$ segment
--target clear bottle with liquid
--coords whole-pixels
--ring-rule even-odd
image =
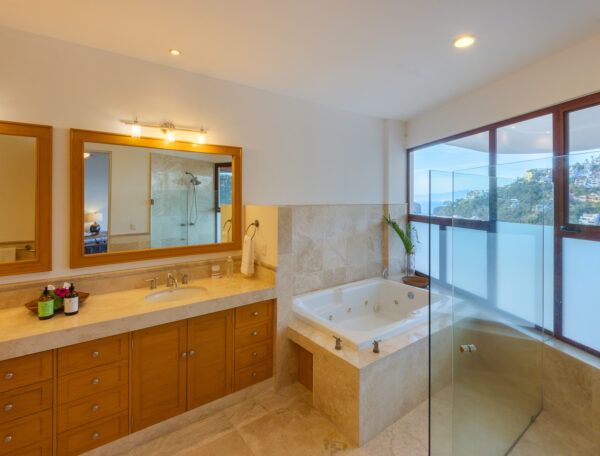
[[[230,255],[227,259],[226,264],[226,277],[229,278],[233,278],[234,276],[234,262],[232,257]]]

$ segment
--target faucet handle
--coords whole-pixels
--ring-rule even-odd
[[[149,282],[150,284],[150,289],[156,289],[157,287],[157,282],[158,278],[156,277],[153,278],[144,280],[146,281],[144,282]]]
[[[374,340],[373,343],[373,352],[376,353],[380,353],[380,349],[379,344],[381,341],[382,340]]]
[[[182,283],[183,285],[187,285],[189,281],[188,278],[188,274],[183,274],[182,277]]]

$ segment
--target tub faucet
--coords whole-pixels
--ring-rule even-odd
[[[388,269],[387,267],[383,269],[382,275],[383,279],[388,279]]]
[[[177,280],[173,275],[173,274],[169,272],[167,278],[167,283],[168,287],[172,288],[174,285],[176,289],[177,288],[179,287],[179,284]]]
[[[379,342],[380,344],[381,340],[374,340],[373,343],[373,352],[376,353],[380,353]]]
[[[334,335],[335,336],[331,336],[335,339],[336,343],[335,344],[335,349],[337,350],[341,350],[342,348],[342,340],[341,338]]]

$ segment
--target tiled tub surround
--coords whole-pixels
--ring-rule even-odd
[[[382,342],[378,355],[370,349],[358,351],[350,349],[335,350],[332,337],[299,320],[294,320],[288,327],[288,338],[313,354],[313,405],[333,422],[354,444],[362,446],[427,399],[428,384],[428,323],[424,324]],[[443,318],[433,325],[434,337],[446,337],[448,332],[447,323]]]
[[[67,317],[60,313],[50,320],[39,321],[36,316],[21,306],[0,310],[0,360],[8,359],[42,351],[185,319],[274,298],[275,290],[272,282],[256,279],[242,278],[239,274],[231,279],[217,279],[207,278],[191,280],[188,287],[205,287],[207,292],[200,296],[163,303],[145,301],[145,296],[152,291],[148,288],[93,295],[81,306],[79,314]],[[162,286],[154,291],[166,288]]]

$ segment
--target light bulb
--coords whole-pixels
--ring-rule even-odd
[[[167,133],[167,139],[169,142],[173,142],[175,139],[175,135],[172,131],[168,130]]]
[[[134,122],[131,126],[131,136],[134,138],[140,138],[141,134],[141,127],[139,124],[135,123]]]
[[[198,134],[197,141],[198,144],[205,144],[206,142],[206,133],[203,132]]]
[[[84,159],[85,159],[91,156],[92,155],[88,152],[84,152],[83,155]]]
[[[464,35],[455,39],[453,43],[455,47],[460,48],[464,48],[469,47],[474,44],[475,40],[474,36],[468,35]]]

